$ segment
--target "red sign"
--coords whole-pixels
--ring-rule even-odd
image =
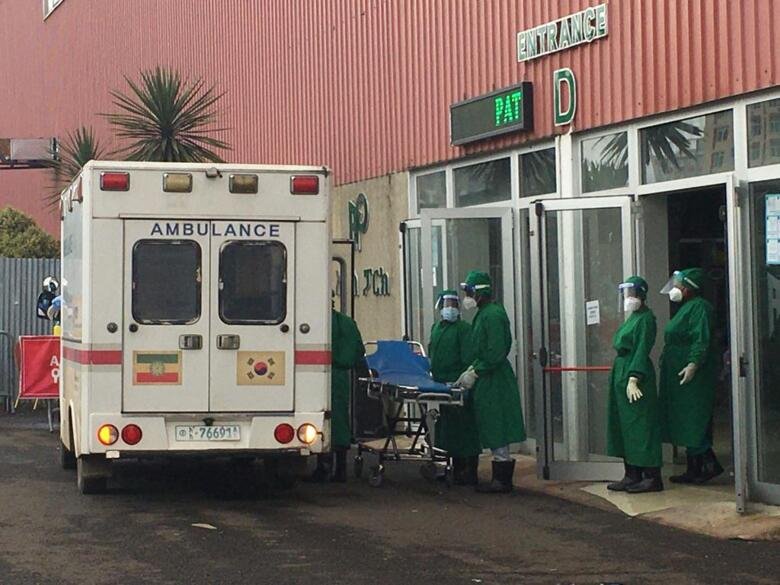
[[[23,399],[45,399],[58,398],[59,394],[60,359],[60,338],[55,336],[21,336],[19,340],[20,352],[20,386],[19,397]]]

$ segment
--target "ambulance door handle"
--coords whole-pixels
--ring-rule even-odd
[[[236,350],[240,348],[240,335],[232,335],[226,334],[224,335],[218,335],[216,340],[217,344],[217,348],[223,350]]]
[[[183,350],[197,350],[202,349],[202,336],[198,334],[184,334],[179,336],[179,348]]]

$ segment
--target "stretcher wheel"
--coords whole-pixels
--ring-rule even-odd
[[[379,465],[371,467],[371,473],[368,480],[371,487],[379,487],[383,484],[384,469],[384,465]]]
[[[353,470],[355,478],[361,478],[363,470],[363,456],[357,455],[354,459],[354,465]]]

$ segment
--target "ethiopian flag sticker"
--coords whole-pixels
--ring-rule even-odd
[[[135,385],[181,385],[181,352],[177,351],[167,352],[148,352],[134,351],[133,356],[133,376]]]
[[[271,352],[239,351],[237,358],[237,385],[285,385],[285,352]]]

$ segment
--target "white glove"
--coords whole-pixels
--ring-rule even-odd
[[[629,377],[628,386],[627,384],[626,392],[629,403],[632,403],[642,398],[643,394],[638,386],[638,378],[631,376],[633,377]]]
[[[462,373],[454,385],[462,387],[468,390],[473,388],[475,384],[478,377],[472,365],[467,370]]]
[[[694,363],[690,363],[682,369],[678,374],[681,378],[680,385],[688,384],[693,378],[697,370],[697,365]]]

